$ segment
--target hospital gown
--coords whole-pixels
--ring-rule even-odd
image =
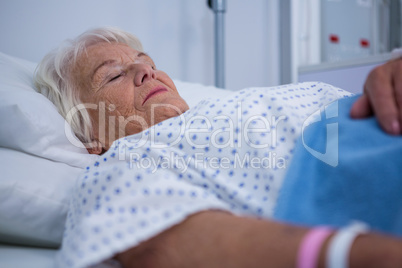
[[[103,155],[79,177],[72,197],[61,249],[57,257],[58,267],[85,267],[97,264],[112,257],[116,254],[136,245],[179,223],[191,214],[212,209],[228,211],[240,216],[249,216],[269,219],[272,215],[286,169],[291,159],[296,141],[302,130],[304,122],[313,112],[350,93],[323,83],[302,83],[268,88],[251,88],[232,93],[225,98],[204,100],[180,116],[166,120],[140,133],[120,139],[114,142],[110,149]]]

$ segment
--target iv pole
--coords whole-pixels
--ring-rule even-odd
[[[215,15],[214,25],[215,31],[214,29],[215,41],[214,39],[215,47],[215,86],[221,88],[225,88],[225,68],[224,59],[225,61],[224,52],[224,14],[226,11],[226,0],[207,0],[208,5],[213,11]]]

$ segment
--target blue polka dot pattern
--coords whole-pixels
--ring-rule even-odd
[[[132,247],[180,222],[191,214],[202,210],[213,209],[226,210],[236,214],[270,219],[287,166],[291,160],[296,140],[300,133],[303,123],[310,114],[332,101],[350,94],[346,92],[323,83],[302,83],[295,85],[287,85],[269,88],[251,88],[235,92],[222,99],[206,99],[182,115],[162,122],[141,133],[115,141],[110,149],[91,166],[87,167],[84,173],[79,179],[71,200],[62,247],[57,262],[60,267],[84,267],[98,263],[112,257],[116,253]]]

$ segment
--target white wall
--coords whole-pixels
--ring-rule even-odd
[[[35,61],[39,61],[49,50],[55,47],[64,39],[74,37],[88,28],[107,25],[116,26],[135,34],[141,39],[147,52],[153,57],[158,67],[166,71],[172,78],[205,84],[214,84],[213,55],[213,12],[206,7],[206,0],[57,0],[14,0],[0,2],[0,51],[5,53]],[[278,18],[278,0],[227,0],[226,27],[226,87],[230,89],[239,89],[250,86],[264,86],[277,85],[279,81],[278,35],[279,31]]]

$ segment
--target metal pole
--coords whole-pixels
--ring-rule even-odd
[[[214,27],[215,43],[215,86],[221,88],[225,88],[225,61],[224,28],[224,14],[226,11],[226,0],[208,0],[208,5],[213,11],[215,15]]]

